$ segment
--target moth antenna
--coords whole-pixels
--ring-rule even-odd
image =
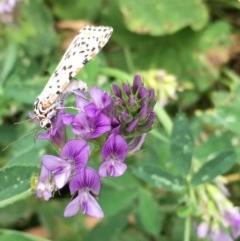
[[[35,130],[36,132],[34,136],[34,144],[36,142],[37,136],[42,129],[43,129],[45,128],[40,128]]]
[[[29,132],[18,138],[14,141],[10,143],[10,144],[6,146],[2,149],[1,150],[1,151],[5,151],[7,149],[11,146],[13,145],[20,140],[26,137],[27,136],[28,136],[37,130],[38,131],[40,130],[36,129],[34,130]]]
[[[56,109],[60,110],[65,109],[71,109],[80,111],[80,109],[76,107],[59,107]]]
[[[32,120],[36,118],[35,116],[33,119],[31,118],[21,121],[13,123],[15,124],[13,125],[19,125]]]
[[[85,100],[88,100],[87,96],[85,96],[85,95],[81,93],[80,95],[78,90],[72,90],[71,92]]]

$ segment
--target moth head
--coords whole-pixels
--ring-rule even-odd
[[[44,119],[40,121],[40,125],[42,129],[43,128],[46,130],[52,129],[52,124],[50,120],[51,119]]]

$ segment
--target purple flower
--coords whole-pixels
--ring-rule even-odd
[[[139,120],[137,119],[133,120],[130,124],[127,125],[125,130],[127,134],[128,133],[129,134],[135,132],[137,129]]]
[[[121,120],[127,122],[129,122],[133,119],[131,118],[130,117],[130,116],[127,110],[123,110],[121,114]]]
[[[5,13],[11,13],[13,10],[17,2],[21,0],[2,0],[0,3],[0,14]]]
[[[122,98],[122,94],[121,90],[117,84],[113,83],[112,86],[112,90],[115,96],[119,96],[117,97]]]
[[[51,175],[50,171],[49,171],[43,166],[42,165],[41,170],[40,176],[39,178],[36,189],[36,193],[37,197],[43,199],[47,201],[52,197],[52,194],[55,188],[54,184],[52,183],[51,182]]]
[[[145,123],[140,127],[139,128],[141,131],[145,133],[149,131],[149,129],[150,131],[152,127],[156,116],[156,113],[154,111],[150,111],[147,118],[146,119]]]
[[[212,239],[214,241],[234,241],[234,239],[223,229],[219,229],[221,230],[214,230],[208,235],[210,239]]]
[[[196,228],[197,234],[197,235],[199,238],[203,238],[207,237],[209,230],[209,226],[207,222],[203,222],[199,224],[198,224]]]
[[[60,110],[57,115],[56,117],[52,118],[52,128],[48,130],[44,133],[39,133],[37,136],[38,139],[49,139],[55,144],[59,147],[61,147],[64,145],[65,141],[65,126],[62,120],[62,114],[64,113],[63,110]]]
[[[106,114],[111,110],[112,106],[112,99],[108,93],[98,88],[94,87],[92,88],[90,88],[89,91],[91,98],[92,101],[88,104],[84,106],[86,107],[84,108],[88,116],[95,116],[100,112]]]
[[[63,187],[68,181],[71,175],[72,175],[82,169],[86,164],[88,160],[90,149],[88,145],[85,141],[81,140],[69,140],[62,149],[60,156],[61,157],[57,157],[52,155],[44,155],[42,158],[42,163],[45,168],[49,171],[51,172],[52,178],[54,181],[55,186],[59,189]]]
[[[12,13],[13,13],[15,6],[19,0],[2,0],[0,3],[0,20],[3,22],[7,23],[12,21],[13,19]]]
[[[70,187],[71,194],[73,194],[77,191],[77,197],[76,197],[69,203],[65,209],[64,214],[65,217],[69,217],[74,215],[81,209],[84,215],[85,214],[98,218],[102,218],[104,216],[103,212],[101,208],[96,200],[93,195],[98,195],[100,191],[100,187],[101,183],[100,177],[96,171],[94,169],[90,168],[85,168],[75,175],[69,185]]]
[[[124,136],[137,136],[145,133],[150,130],[153,124],[155,117],[154,113],[153,108],[156,102],[155,94],[153,89],[148,90],[144,86],[140,76],[136,75],[134,78],[133,85],[131,86],[128,84],[123,84],[122,89],[121,89],[115,84],[112,85],[112,93],[113,105],[114,107],[112,112],[115,118],[117,118],[121,126],[122,131],[121,131]]]
[[[232,232],[232,236],[235,238],[236,238],[240,237],[240,214],[239,210],[235,207],[229,207],[229,208],[225,210],[223,214],[226,221],[231,228]]]
[[[230,201],[225,195],[230,193],[226,191],[226,187],[218,185],[207,184],[205,188],[199,188],[198,194],[201,198],[199,208],[200,206],[201,218],[204,220],[199,224],[197,226],[197,236],[200,238],[204,238],[208,237],[210,239],[214,241],[232,241],[236,240],[236,238],[240,237],[240,214],[239,210],[235,207],[233,205]]]
[[[145,134],[138,136],[131,140],[128,144],[128,153],[134,153],[140,150],[141,147],[145,139],[146,135],[146,132]]]
[[[134,76],[133,85],[132,89],[134,94],[137,92],[142,85],[142,80],[140,76],[141,75],[136,75]]]
[[[83,94],[81,90],[79,93],[77,92],[75,97],[76,99],[76,108],[73,107],[72,109],[74,109],[78,110],[78,113],[85,113],[85,106],[86,106],[90,104],[90,102],[87,98],[84,92]],[[61,115],[62,122],[66,125],[71,125],[73,123],[75,116],[75,114],[65,113],[67,112],[62,112]]]
[[[62,113],[61,116],[62,121],[65,125],[69,125],[72,124],[73,120],[74,120],[75,116],[74,114],[64,113]]]
[[[85,139],[94,139],[98,137],[111,130],[111,119],[107,116],[101,113],[97,115],[92,117],[88,116],[84,113],[78,113],[80,114],[76,115],[74,119],[72,124],[73,128],[73,133],[80,136]]]
[[[85,214],[95,217],[101,218],[104,214],[95,197],[100,192],[101,178],[109,176],[116,177],[123,175],[127,168],[125,161],[128,153],[134,153],[140,149],[144,141],[147,131],[151,129],[154,121],[155,115],[153,108],[155,104],[155,95],[153,90],[149,90],[144,87],[140,76],[135,76],[133,85],[125,84],[120,89],[117,85],[113,84],[111,95],[95,87],[88,89],[88,93],[83,93],[73,89],[72,93],[76,94],[76,106],[77,114],[63,112],[63,106],[57,111],[57,115],[51,119],[52,128],[45,133],[38,135],[38,139],[49,139],[57,145],[62,150],[58,156],[50,155],[44,155],[42,158],[42,165],[41,174],[37,186],[37,197],[49,200],[58,189],[61,189],[65,184],[69,183],[70,191],[74,198],[66,207],[64,213],[65,217],[73,216],[80,210]],[[87,166],[90,153],[90,147],[86,141],[91,142],[91,146],[96,146],[95,150],[101,151],[102,161],[98,172],[92,168]],[[66,125],[71,125],[73,134],[77,136],[77,139],[67,141],[66,129]],[[68,96],[66,94],[63,99]]]
[[[148,112],[148,105],[144,100],[141,105],[141,110],[139,116],[141,119],[146,117],[146,116]]]
[[[42,158],[42,162],[46,169],[50,171],[54,179],[54,183],[58,189],[62,188],[68,181],[69,178],[72,172],[72,163],[61,158],[50,155],[44,155]]]
[[[130,94],[131,96],[131,88],[129,84],[123,83],[123,89],[124,93],[126,96],[130,96],[131,98]]]
[[[105,177],[109,175],[115,177],[120,176],[124,173],[127,168],[127,166],[124,162],[128,152],[128,145],[124,138],[121,136],[117,134],[113,133],[109,137],[103,146],[102,151],[102,158],[103,162],[99,168],[99,172],[100,176]]]
[[[197,226],[197,235],[200,239],[209,237],[208,238],[214,241],[234,241],[230,235],[222,228],[215,226],[210,226],[207,222],[203,222]]]
[[[148,101],[148,105],[152,107],[154,107],[156,103],[156,97],[154,89],[150,89],[149,92]]]
[[[75,168],[77,170],[82,169],[87,164],[90,153],[90,148],[88,144],[83,140],[69,140],[62,149],[60,156],[64,159],[67,160],[74,162]]]
[[[83,112],[86,110],[83,108],[89,104],[90,104],[91,101],[84,95],[76,95],[76,106],[78,110],[78,112]]]

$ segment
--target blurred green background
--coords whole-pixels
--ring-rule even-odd
[[[171,173],[174,169],[169,163],[169,137],[172,124],[170,120],[175,118],[176,113],[184,112],[188,117],[195,144],[194,156],[200,163],[224,150],[234,150],[237,156],[234,168],[228,171],[230,176],[238,172],[239,155],[240,113],[240,37],[239,33],[240,19],[240,2],[236,0],[142,0],[73,0],[69,1],[59,0],[28,0],[18,1],[10,13],[1,13],[2,0],[0,4],[1,21],[0,26],[0,146],[3,150],[0,155],[1,172],[0,177],[1,184],[0,189],[0,227],[9,231],[2,230],[0,240],[42,240],[36,235],[54,240],[123,241],[133,240],[144,241],[181,241],[183,225],[182,220],[177,214],[176,207],[181,205],[181,194],[172,192],[178,188],[173,186],[168,190],[167,185],[148,182],[147,177],[142,175],[138,168],[145,164],[150,164],[163,167]],[[63,211],[69,200],[69,196],[64,197],[64,191],[49,202],[39,201],[30,191],[31,177],[38,174],[41,156],[51,149],[48,142],[34,139],[38,130],[36,124],[31,121],[15,124],[28,119],[35,99],[42,90],[66,48],[78,30],[86,24],[113,26],[114,30],[112,37],[101,53],[77,75],[91,86],[96,85],[110,91],[110,83],[114,81],[119,83],[133,79],[134,74],[139,73],[148,87],[154,88],[158,97],[158,105],[168,113],[166,120],[158,111],[158,119],[152,132],[148,134],[142,151],[135,155],[129,156],[127,160],[129,167],[127,172],[121,178],[108,178],[104,180],[99,201],[105,214],[104,220],[95,226],[96,220],[79,214],[72,218],[63,218]],[[234,193],[233,200],[238,204],[240,193],[237,183],[233,182],[230,187]],[[35,237],[24,236],[25,231],[34,232]],[[197,240],[193,228],[191,240]],[[15,229],[22,233],[13,233]]]

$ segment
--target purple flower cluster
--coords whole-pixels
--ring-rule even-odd
[[[201,219],[198,223],[197,227],[197,236],[200,238],[208,238],[214,241],[233,241],[240,237],[240,212],[237,207],[235,207],[227,197],[229,195],[224,185],[220,185],[216,186],[208,183],[205,187],[200,188],[199,194],[200,195],[200,201],[199,210],[201,215]]]
[[[13,11],[18,1],[22,1],[20,0],[2,0],[0,3],[0,20],[3,22],[11,22],[13,17],[12,16]]]
[[[132,86],[125,84],[121,88],[114,84],[110,94],[96,87],[90,88],[86,95],[76,93],[76,114],[65,113],[64,109],[59,110],[57,116],[51,120],[53,125],[52,129],[38,135],[38,139],[48,139],[61,149],[59,156],[47,155],[42,156],[42,167],[37,186],[37,197],[49,200],[57,190],[61,189],[65,184],[69,183],[70,193],[75,197],[67,206],[64,213],[66,217],[74,215],[80,210],[85,214],[95,217],[103,217],[104,213],[94,197],[99,195],[101,184],[101,178],[109,176],[116,177],[123,175],[127,168],[125,161],[128,153],[133,153],[139,150],[144,141],[145,135],[151,128],[155,118],[155,114],[153,110],[155,103],[155,95],[153,90],[146,90],[141,79],[137,74],[134,79]],[[98,171],[87,165],[93,147],[98,150],[102,161],[99,165]],[[73,134],[75,138],[68,140],[66,133],[66,126],[70,126]]]

